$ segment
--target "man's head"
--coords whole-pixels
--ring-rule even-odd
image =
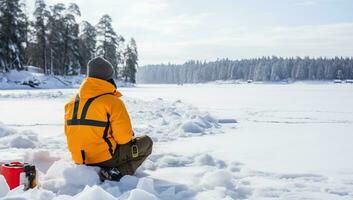
[[[89,61],[87,65],[87,76],[104,80],[109,80],[113,79],[114,75],[114,70],[112,64],[108,61],[101,57],[96,57]]]

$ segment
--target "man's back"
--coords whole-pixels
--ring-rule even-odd
[[[111,159],[113,154],[116,149],[117,144],[125,144],[131,141],[133,133],[129,116],[123,103],[120,98],[121,94],[115,90],[114,85],[104,80],[89,77],[85,79],[81,86],[79,94],[68,102],[65,107],[65,132],[69,149],[75,163],[96,164]]]

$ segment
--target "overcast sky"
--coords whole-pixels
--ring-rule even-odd
[[[213,60],[227,57],[232,59],[249,58],[274,55],[283,56],[325,56],[329,57],[336,56],[353,56],[353,0],[46,0],[47,4],[51,5],[58,2],[68,3],[73,2],[78,4],[81,10],[82,18],[96,24],[103,14],[108,14],[112,17],[116,31],[126,38],[135,37],[139,51],[140,65],[153,64],[164,62],[181,63],[190,59]],[[32,8],[35,0],[27,0],[27,4]]]

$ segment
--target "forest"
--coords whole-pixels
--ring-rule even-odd
[[[82,18],[79,6],[74,3],[65,4],[59,3],[52,5],[47,5],[44,0],[36,0],[34,11],[31,16],[27,14],[27,6],[23,1],[17,0],[0,0],[0,72],[4,73],[14,69],[19,70],[26,70],[26,66],[35,66],[41,68],[42,72],[49,75],[69,75],[86,74],[86,63],[92,58],[98,56],[102,56],[111,62],[115,69],[116,78],[131,82],[135,82],[136,67],[138,66],[138,57],[136,41],[132,38],[127,40],[116,32],[113,27],[113,19],[108,15],[103,15],[99,20],[98,24],[94,25],[87,21],[83,20],[79,22],[78,18]]]
[[[341,57],[329,58],[311,58],[307,57],[303,58],[298,57],[294,58],[285,58],[273,56],[253,59],[232,60],[228,59],[220,59],[216,61],[209,62],[203,61],[189,61],[181,65],[171,64],[148,65],[140,68],[137,74],[137,81],[144,83],[200,83],[221,80],[242,80],[265,81],[284,81],[307,80],[314,80],[353,79],[353,58],[345,58]]]

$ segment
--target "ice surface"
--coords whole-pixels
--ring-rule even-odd
[[[124,176],[120,182],[99,182],[96,168],[74,165],[70,159],[62,127],[62,111],[64,103],[76,91],[71,89],[49,90],[12,90],[0,91],[0,119],[4,124],[0,125],[0,156],[3,160],[24,160],[35,164],[39,170],[39,189],[23,192],[22,190],[10,191],[5,198],[22,199],[57,199],[61,200],[78,199],[181,199],[306,199],[353,199],[353,175],[350,154],[352,150],[350,143],[353,115],[350,99],[353,93],[351,87],[334,85],[313,85],[303,84],[283,85],[240,84],[236,86],[223,85],[141,86],[134,88],[122,89],[124,100],[133,120],[134,130],[138,135],[149,134],[155,142],[154,152],[138,170],[135,176]],[[17,141],[20,136],[34,143],[34,148],[21,144],[16,147],[10,145],[11,141]],[[190,123],[203,129],[197,133],[189,132],[183,125]],[[220,124],[218,119],[237,119],[237,124]],[[13,115],[14,108],[19,114]]]
[[[174,143],[170,143],[163,148],[175,152],[180,152],[186,155],[211,151],[214,156],[227,160],[236,160],[246,164],[252,168],[264,171],[301,173],[299,172],[322,173],[330,175],[339,171],[352,173],[353,161],[347,153],[353,150],[353,146],[348,143],[347,139],[352,140],[353,120],[353,108],[350,101],[353,97],[353,85],[340,85],[324,82],[302,82],[291,84],[234,84],[220,85],[210,84],[186,85],[181,86],[175,85],[140,85],[135,90],[123,89],[123,93],[131,97],[152,100],[157,96],[169,101],[176,101],[180,99],[185,103],[197,106],[200,111],[207,111],[219,119],[236,119],[238,124],[223,124],[222,131],[228,133],[215,136],[206,136],[199,138],[180,139]]]

